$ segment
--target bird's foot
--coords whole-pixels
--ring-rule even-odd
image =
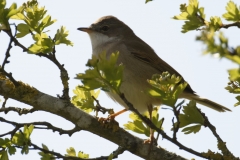
[[[150,144],[150,146],[153,145],[157,146],[157,141],[154,137],[153,135],[150,135],[148,139],[144,140],[144,144]]]
[[[102,117],[98,119],[98,120],[104,128],[109,128],[113,130],[113,132],[117,131],[119,128],[119,123],[115,120],[115,116],[113,115],[109,115],[109,117],[107,118],[102,118]]]

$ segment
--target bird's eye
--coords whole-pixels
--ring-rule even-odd
[[[109,30],[109,27],[107,26],[103,26],[102,28],[101,26],[101,31],[104,31],[105,32]]]

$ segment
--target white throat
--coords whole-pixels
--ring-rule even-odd
[[[110,42],[111,41],[115,39],[114,37],[109,37],[103,34],[95,32],[93,32],[89,33],[89,35],[91,40],[92,46],[92,50],[94,50],[99,46],[103,45]]]

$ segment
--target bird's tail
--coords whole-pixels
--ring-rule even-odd
[[[231,111],[231,110],[219,104],[205,98],[200,97],[197,95],[191,94],[190,96],[188,93],[188,96],[184,97],[190,100],[194,100],[198,103],[208,107],[215,110],[220,112]]]

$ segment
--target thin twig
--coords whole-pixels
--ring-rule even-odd
[[[33,108],[29,109],[25,108],[13,107],[8,107],[2,108],[4,107],[0,108],[0,112],[4,112],[6,114],[10,111],[12,111],[16,112],[20,115],[25,114],[32,113],[36,111],[39,111]]]
[[[53,151],[47,150],[36,145],[37,144],[30,143],[30,146],[34,147],[30,149],[36,149],[41,151],[47,154],[50,154],[56,156],[53,158],[62,158],[64,160],[86,160],[85,158],[82,158],[70,156],[64,156],[61,154],[57,152]],[[118,156],[119,155],[123,153],[126,150],[121,147],[119,147],[114,151],[113,152],[113,158],[117,158]],[[107,160],[109,156],[103,156],[99,157],[93,158],[88,158],[87,160]]]
[[[205,127],[208,127],[216,138],[218,142],[219,145],[220,143],[221,147],[217,147],[222,151],[223,156],[225,156],[229,157],[233,160],[237,158],[235,157],[234,156],[229,150],[226,145],[226,144],[221,138],[218,134],[216,130],[215,126],[212,125],[208,119],[208,118],[203,112],[202,113],[200,109],[196,108],[200,114],[201,114],[204,119],[204,123]]]
[[[69,130],[64,130],[60,128],[56,127],[51,124],[47,122],[37,122],[23,123],[19,123],[7,120],[1,117],[0,116],[0,121],[3,122],[10,124],[14,126],[18,129],[25,126],[25,125],[29,126],[30,125],[34,125],[34,128],[37,129],[49,129],[53,131],[54,132],[59,132],[60,135],[64,134],[68,134],[70,136],[74,133],[81,130],[82,129],[76,126],[73,129]],[[0,135],[0,137],[7,135],[6,134],[6,133],[2,135]],[[39,126],[46,126],[44,127],[37,127]],[[13,132],[12,130],[11,133]],[[9,135],[9,132],[8,133]]]
[[[8,97],[4,97],[4,101],[2,105],[2,108],[5,108],[6,102],[7,104]],[[0,108],[0,110],[1,110],[1,109]]]
[[[113,113],[113,109],[109,109],[102,107],[97,99],[93,96],[92,95],[93,100],[97,103],[96,107],[95,111],[96,109],[96,117],[97,115],[97,114],[99,111],[103,113],[104,115],[107,111],[109,114]]]
[[[167,135],[164,131],[154,125],[150,119],[146,117],[139,113],[139,111],[133,107],[133,105],[125,98],[124,94],[120,94],[121,99],[122,99],[129,108],[129,110],[133,111],[135,113],[141,118],[143,122],[147,124],[148,126],[156,131],[160,134],[162,135],[162,137],[168,140],[179,147],[179,148],[184,150],[188,152],[203,158],[209,159],[201,154],[201,153],[194,150],[185,146],[176,140],[175,140]]]

